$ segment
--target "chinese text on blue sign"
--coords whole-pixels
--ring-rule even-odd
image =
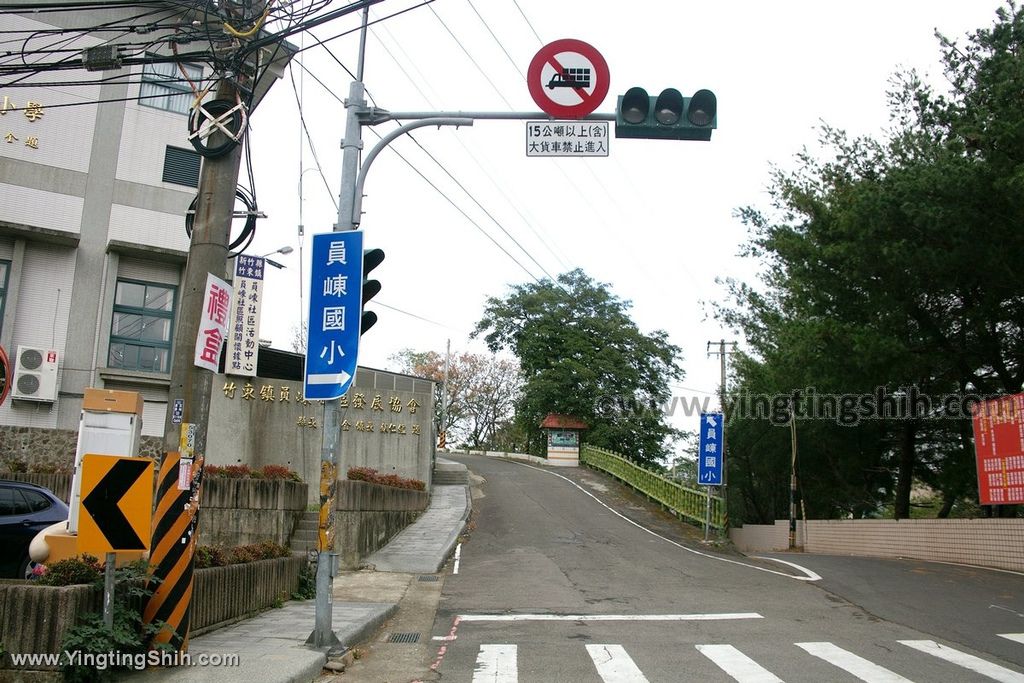
[[[313,235],[310,301],[305,370],[304,394],[307,399],[331,400],[343,396],[355,375],[360,334],[363,236],[360,230]]]
[[[700,417],[698,466],[698,483],[702,485],[717,486],[722,485],[723,463],[724,459],[723,444],[723,418],[722,413],[702,413]]]

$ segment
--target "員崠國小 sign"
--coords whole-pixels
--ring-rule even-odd
[[[724,445],[723,430],[724,426],[722,413],[702,413],[700,417],[698,467],[698,483],[702,485],[710,485],[719,486],[723,484]]]
[[[341,397],[347,390],[356,372],[362,306],[362,279],[363,233],[359,231],[343,231],[313,235],[310,297],[304,386],[302,391],[307,399],[331,400]]]

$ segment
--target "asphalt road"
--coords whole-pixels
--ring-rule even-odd
[[[438,640],[437,671],[444,681],[803,681],[1023,681],[1024,644],[997,635],[1024,632],[1019,598],[1023,577],[998,573],[999,588],[989,590],[991,574],[933,565],[907,567],[899,563],[794,555],[777,556],[821,573],[822,581],[808,581],[805,572],[770,560],[750,560],[736,553],[713,551],[699,542],[701,534],[677,522],[606,477],[584,469],[550,472],[515,463],[470,456],[453,458],[469,466],[475,482],[473,527],[459,554],[458,574],[450,564],[432,632]],[[971,626],[960,630],[945,626],[970,613]],[[999,597],[998,608],[980,608],[992,596]],[[616,514],[596,499],[604,500],[630,520]],[[655,536],[632,522],[665,535]]]

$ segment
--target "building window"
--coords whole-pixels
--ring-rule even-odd
[[[0,260],[0,332],[2,332],[3,322],[8,284],[8,276],[10,268],[10,261]]]
[[[198,188],[201,163],[201,156],[195,150],[166,146],[162,181],[191,187]]]
[[[175,62],[144,63],[140,93],[140,104],[182,114],[188,114],[194,97],[191,86]],[[183,69],[193,83],[198,83],[202,77],[202,66],[182,63]]]
[[[108,367],[142,371],[169,372],[176,288],[166,285],[118,279],[113,309],[108,362]]]

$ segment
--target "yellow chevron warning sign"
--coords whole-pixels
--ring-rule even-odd
[[[135,551],[148,550],[150,546],[150,531],[153,491],[153,461],[148,458],[85,454],[82,460],[81,499],[79,511],[78,551],[101,557],[108,552]]]

